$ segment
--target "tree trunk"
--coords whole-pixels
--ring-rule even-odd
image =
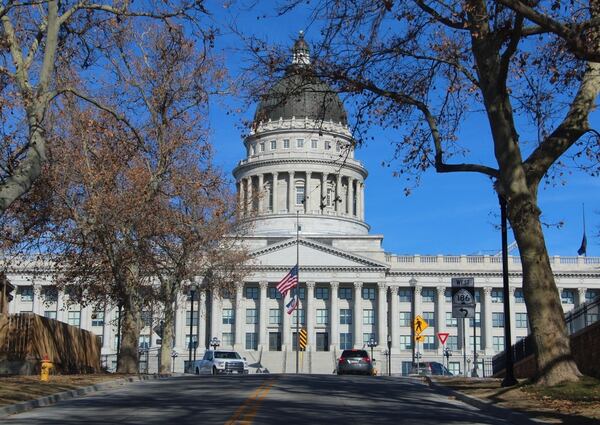
[[[172,369],[172,363],[171,352],[173,348],[174,311],[175,294],[173,281],[169,279],[164,283],[163,290],[163,296],[164,308],[163,312],[164,316],[162,343],[160,351],[160,356],[161,360],[160,367],[160,373],[171,373]]]
[[[138,364],[139,360],[139,340],[141,320],[140,311],[132,301],[124,303],[122,313],[123,314],[121,327],[122,333],[120,344],[120,353],[117,368],[117,373],[135,374],[139,372]]]
[[[559,294],[551,267],[539,217],[540,213],[534,195],[517,197],[509,201],[508,210],[509,219],[520,251],[523,274],[523,291],[528,314],[528,318],[535,344],[537,367],[537,384],[550,386],[567,381],[577,381],[581,375],[571,353],[569,337],[564,319],[564,315]],[[505,346],[509,347],[510,341]]]

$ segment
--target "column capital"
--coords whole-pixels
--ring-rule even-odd
[[[306,284],[307,289],[311,289],[311,290],[315,288],[316,283],[313,281],[308,281],[304,284]]]
[[[577,290],[580,297],[585,298],[586,292],[587,292],[587,288],[578,288]]]
[[[514,286],[509,286],[509,293],[512,297],[513,296],[517,288]]]
[[[268,282],[266,281],[260,281],[259,283],[259,287],[262,289],[267,289],[268,286]]]
[[[386,282],[378,282],[377,285],[380,291],[381,290],[386,290],[388,286]]]
[[[414,291],[415,295],[421,295],[423,287],[420,285],[415,285],[414,287]]]
[[[485,295],[487,296],[491,295],[492,289],[494,288],[487,286],[482,288]]]
[[[241,293],[242,292],[244,287],[244,283],[243,282],[239,282],[235,284],[236,293],[237,292]]]
[[[330,282],[330,286],[332,290],[337,290],[339,287],[339,282],[335,281],[331,281],[333,282]]]
[[[363,285],[363,282],[354,282],[353,285],[354,283],[354,288],[357,289],[361,289]]]
[[[393,296],[397,295],[400,285],[395,283],[389,285],[391,293]]]
[[[278,174],[280,174],[276,171],[273,171],[272,173],[273,177],[276,177],[274,178],[278,177]]]

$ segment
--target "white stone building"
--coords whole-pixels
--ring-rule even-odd
[[[292,64],[283,78],[276,83],[258,107],[252,132],[244,141],[248,154],[234,170],[240,202],[247,206],[245,212],[254,222],[254,231],[245,241],[252,252],[252,272],[230,297],[216,298],[202,289],[193,310],[200,308],[200,326],[192,325],[192,338],[200,341],[196,356],[201,357],[211,338],[218,337],[221,347],[238,349],[248,359],[253,371],[259,368],[275,372],[295,372],[295,315],[288,315],[284,308],[291,294],[282,299],[274,287],[296,262],[298,247],[300,269],[299,310],[302,327],[308,330],[308,345],[299,368],[303,373],[332,373],[342,349],[363,346],[373,337],[378,343],[374,355],[382,372],[387,373],[385,358],[388,339],[391,344],[392,373],[406,373],[414,359],[415,349],[412,322],[418,313],[429,323],[421,349],[422,360],[442,361],[442,347],[436,335],[439,331],[450,333],[446,346],[454,352],[448,367],[455,373],[462,371],[463,330],[451,313],[450,284],[452,277],[474,277],[476,288],[476,337],[473,336],[473,320],[466,321],[464,346],[470,363],[476,350],[479,361],[488,360],[505,346],[504,332],[501,260],[500,256],[402,256],[386,253],[382,246],[383,236],[370,234],[365,218],[364,190],[367,171],[354,156],[352,138],[341,101],[325,84],[310,74],[308,47],[301,37],[295,44]],[[9,312],[33,311],[90,330],[103,337],[103,351],[109,368],[116,362],[116,309],[94,312],[90,308],[64,307],[65,295],[52,290],[51,274],[42,273],[32,281],[32,270],[25,267],[8,274],[9,281],[18,287]],[[600,257],[551,257],[553,269],[566,311],[600,294]],[[512,343],[528,334],[527,315],[521,288],[521,266],[519,257],[509,257]],[[177,306],[174,349],[178,354],[174,370],[182,372],[190,336],[191,300],[182,293]],[[148,315],[139,345],[149,349],[149,363],[141,365],[141,370],[155,371],[159,361],[156,356],[159,337],[154,331],[160,318]],[[300,222],[299,245],[296,241],[296,219]],[[597,315],[586,318],[591,321],[598,320]]]

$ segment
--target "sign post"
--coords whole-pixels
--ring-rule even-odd
[[[442,345],[442,353],[446,354],[445,344],[449,336],[449,333],[447,332],[438,332],[437,335],[439,340]],[[448,368],[449,364],[445,367]]]
[[[466,333],[465,318],[474,318],[475,316],[474,278],[470,277],[451,278],[452,300],[452,318],[462,318],[462,323],[463,341],[462,345],[463,355],[463,374],[467,377],[466,346]]]
[[[421,356],[419,349],[419,342],[423,342],[425,338],[423,335],[421,335],[428,326],[428,324],[421,315],[417,315],[414,320],[413,327],[414,331],[417,350],[416,354],[417,362],[417,375],[421,374],[420,373],[420,365],[419,360]]]

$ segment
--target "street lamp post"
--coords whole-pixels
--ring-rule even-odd
[[[449,348],[445,348],[443,354],[445,358],[446,356],[446,367],[448,370],[449,372],[449,357],[452,356],[452,352]]]
[[[377,342],[374,338],[370,338],[367,344],[371,351],[371,362],[374,362],[373,354],[373,350],[378,344]]]
[[[388,376],[391,376],[391,352],[392,340],[391,335],[388,335],[387,338],[388,356]]]
[[[172,371],[174,374],[175,370],[175,358],[179,357],[178,356],[178,354],[174,349],[171,353],[172,363]]]
[[[197,287],[193,284],[190,288],[191,304],[190,320],[189,337],[189,360],[188,364],[191,369],[192,362],[193,339],[194,305],[194,300],[196,292]]]
[[[220,345],[220,340],[216,337],[212,337],[209,344],[213,349],[214,350],[216,350]]]

